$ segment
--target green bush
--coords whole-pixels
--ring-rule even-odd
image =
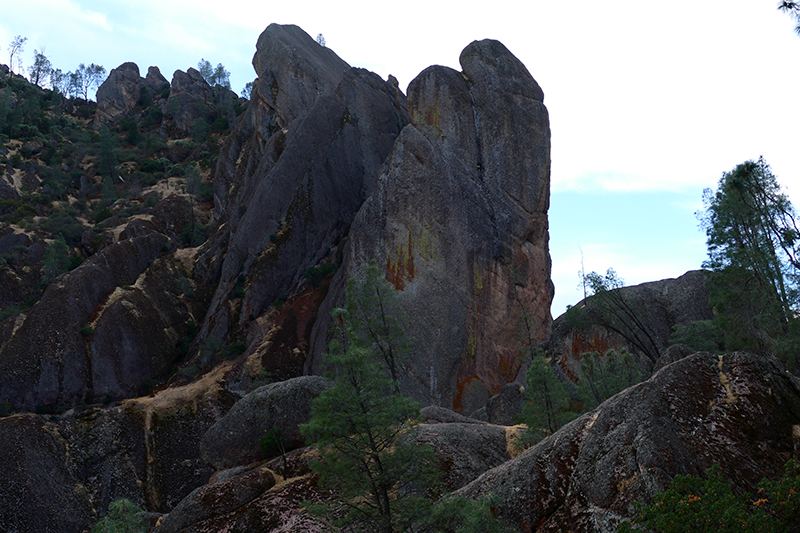
[[[777,482],[762,479],[757,495],[743,494],[735,495],[729,482],[722,476],[720,466],[716,464],[707,470],[705,479],[698,477],[677,475],[668,490],[655,496],[651,505],[640,506],[634,522],[625,521],[620,524],[618,532],[653,531],[657,533],[686,533],[734,531],[742,533],[758,532],[773,533],[791,531],[790,526],[797,524],[800,519],[800,465],[793,459],[786,463],[784,476]]]
[[[92,530],[92,533],[146,533],[147,527],[143,512],[139,507],[129,500],[125,499],[118,499],[110,504],[108,514],[97,523]]]

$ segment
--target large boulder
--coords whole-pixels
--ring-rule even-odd
[[[209,428],[202,438],[201,447],[203,460],[218,469],[229,468],[265,458],[259,449],[259,441],[269,430],[279,430],[284,448],[290,450],[303,446],[305,442],[298,426],[311,420],[311,402],[332,385],[330,381],[319,376],[304,376],[263,386],[238,401],[226,415]]]
[[[662,368],[647,381],[623,391],[559,430],[518,457],[490,471],[456,493],[472,498],[494,493],[498,498],[497,512],[520,528],[541,531],[614,532],[620,520],[635,515],[634,501],[649,502],[654,495],[666,489],[677,474],[700,476],[715,463],[720,465],[722,474],[739,490],[754,492],[761,478],[779,479],[785,462],[796,454],[800,411],[800,382],[772,360],[741,352],[718,356],[699,352]]]
[[[177,533],[192,524],[229,513],[247,504],[275,485],[275,476],[265,467],[253,469],[233,478],[201,486],[188,495],[171,511],[164,518],[160,525],[155,531],[159,533]]]
[[[430,445],[437,458],[444,484],[448,491],[457,490],[487,471],[500,465],[511,459],[513,440],[514,432],[503,426],[458,422],[447,423],[422,423],[414,429],[414,437],[419,445]]]
[[[409,84],[408,105],[411,123],[403,129],[380,171],[376,189],[358,213],[349,234],[344,259],[312,333],[312,350],[305,371],[320,373],[328,339],[329,311],[343,302],[347,279],[363,277],[366,266],[376,260],[399,293],[399,301],[409,318],[404,327],[413,345],[413,355],[405,361],[400,389],[427,404],[440,404],[468,414],[479,408],[506,383],[513,380],[520,367],[520,349],[523,344],[542,342],[549,335],[551,320],[549,309],[553,291],[550,275],[547,211],[549,203],[550,129],[541,89],[519,60],[499,42],[489,40],[471,43],[461,54],[462,73],[439,65],[427,68]]]

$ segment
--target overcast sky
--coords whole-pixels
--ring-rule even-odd
[[[176,69],[187,70],[202,58],[226,65],[236,92],[255,77],[251,62],[258,36],[271,22],[297,24],[313,37],[322,32],[329,47],[350,64],[372,70],[384,77],[394,74],[403,88],[424,68],[435,63],[457,68],[459,52],[474,39],[500,39],[525,64],[544,91],[552,128],[551,250],[556,297],[552,309],[554,317],[583,296],[578,289],[582,253],[586,271],[613,268],[629,284],[678,276],[699,267],[705,256],[704,237],[693,214],[701,207],[702,188],[714,187],[722,174],[741,162],[763,155],[796,204],[800,202],[800,105],[795,101],[800,92],[800,37],[793,33],[793,21],[776,10],[776,0],[730,0],[724,3],[687,0],[667,2],[611,1],[416,1],[382,4],[373,1],[225,2],[205,0],[0,0],[0,61],[8,63],[8,44],[16,34],[28,37],[23,67],[31,66],[34,49],[44,49],[55,66],[65,71],[93,62],[111,69],[127,61],[137,62],[142,73],[155,64],[169,80]]]

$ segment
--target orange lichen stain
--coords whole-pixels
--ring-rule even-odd
[[[479,379],[477,376],[471,376],[462,380],[458,380],[457,385],[457,389],[456,396],[453,403],[453,410],[460,413],[463,409],[463,396],[466,389],[469,384]]]
[[[415,274],[415,269],[413,249],[413,238],[409,232],[407,252],[402,247],[397,250],[397,260],[393,262],[391,253],[387,254],[386,272],[385,279],[394,286],[396,290],[400,291],[404,290],[407,282],[411,282],[414,278]]]

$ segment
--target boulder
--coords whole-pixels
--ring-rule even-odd
[[[366,266],[376,260],[399,293],[399,302],[409,318],[403,326],[413,345],[412,356],[405,361],[400,389],[426,404],[437,404],[471,414],[518,374],[522,344],[542,341],[549,335],[551,320],[549,309],[552,296],[548,242],[549,167],[550,129],[541,89],[522,64],[499,42],[489,40],[471,43],[461,54],[462,72],[439,66],[428,67],[408,87],[408,106],[411,123],[403,129],[381,169],[375,190],[364,204],[352,224],[343,265],[335,279],[312,332],[312,346],[305,372],[320,373],[327,344],[330,309],[343,304],[346,280],[363,277]]]
[[[76,477],[69,460],[69,449],[55,425],[36,415],[30,414],[19,414],[0,419],[0,455],[3,459],[3,467],[0,472],[0,530],[10,533],[34,533],[54,531],[66,533],[80,533],[89,529],[96,519],[89,494]]]
[[[202,458],[209,464],[219,469],[241,465],[265,458],[259,449],[259,441],[269,430],[280,430],[283,444],[287,451],[303,446],[305,442],[298,426],[309,421],[311,417],[311,402],[332,385],[330,381],[319,376],[304,376],[285,381],[274,383],[260,387],[237,402],[225,416],[208,429],[201,441]]]
[[[650,502],[652,497],[665,489],[677,474],[700,476],[711,466],[719,463],[722,473],[740,491],[755,492],[761,478],[777,479],[782,475],[785,462],[797,452],[800,415],[800,382],[772,359],[739,352],[719,356],[699,353],[681,359],[661,369],[648,380],[618,394],[512,460],[489,471],[456,493],[471,498],[492,494],[498,497],[497,513],[521,529],[542,531],[613,532],[621,519],[634,516],[634,501]]]
[[[208,484],[196,489],[182,500],[177,506],[165,516],[159,527],[154,530],[158,533],[177,533],[192,524],[232,512],[250,502],[275,485],[275,479],[272,473],[265,467],[261,467],[224,481]]]
[[[505,385],[498,394],[489,399],[486,405],[486,409],[487,421],[494,424],[504,425],[508,426],[516,424],[518,416],[522,414],[523,402],[523,386],[519,383],[516,382]]]
[[[509,451],[511,444],[507,438],[508,428],[496,425],[450,422],[452,423],[422,423],[414,429],[414,438],[418,444],[431,446],[438,460],[439,470],[442,474],[444,484],[448,491],[454,491],[464,486],[485,472],[502,464],[511,459],[512,455]]]

